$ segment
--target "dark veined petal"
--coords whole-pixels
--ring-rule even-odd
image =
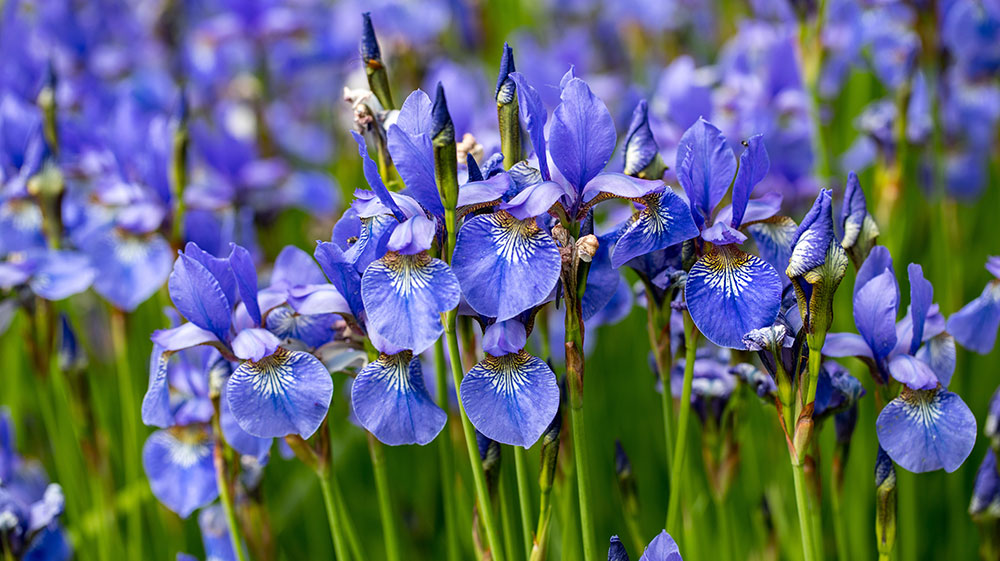
[[[916,353],[916,358],[929,366],[936,376],[938,381],[943,387],[947,388],[955,371],[957,350],[954,337],[947,333],[941,333],[929,339]]]
[[[792,239],[792,253],[785,273],[790,277],[800,276],[825,262],[827,252],[834,237],[831,193],[830,189],[822,189],[810,210],[803,219]]]
[[[910,263],[908,267],[908,274],[910,282],[910,313],[912,324],[912,335],[909,350],[909,354],[915,354],[923,339],[925,322],[933,300],[933,286],[924,277],[921,265]]]
[[[561,269],[561,259],[555,242],[548,233],[541,229],[534,218],[522,221],[516,219],[506,212],[502,211],[493,214],[476,216],[465,222],[458,234],[452,265],[468,304],[478,313],[503,321],[545,301],[557,283]]]
[[[368,154],[366,142],[363,136],[357,132],[352,130],[351,133],[359,147],[359,154],[362,158],[363,162],[363,169],[366,180],[382,204],[389,209],[397,220],[401,222],[406,218],[402,210],[393,198],[389,191],[385,186],[379,173],[377,165]]]
[[[772,325],[780,309],[782,284],[776,270],[760,258],[743,252],[733,246],[722,246],[715,248],[696,262],[689,273],[685,289],[685,297],[692,319],[700,331],[713,343],[724,347],[744,349],[743,336],[753,330]]]
[[[893,357],[888,364],[888,369],[893,378],[904,384],[911,389],[918,390],[927,390],[934,389],[938,383],[937,377],[929,365],[918,359],[908,354],[901,354]]]
[[[184,317],[196,325],[213,333],[221,340],[226,341],[231,321],[232,305],[214,275],[198,261],[183,253],[177,259],[168,280],[169,293],[176,308]]]
[[[869,218],[866,200],[863,190],[860,185],[858,177],[854,171],[850,171],[845,189],[843,204],[841,208],[840,220],[843,230],[842,247],[847,248],[854,246],[860,234],[867,218],[870,224],[874,225],[873,221]],[[877,235],[877,225],[873,234]]]
[[[347,302],[353,315],[358,319],[364,309],[361,293],[361,277],[345,252],[341,250],[339,246],[331,242],[318,242],[314,255],[316,260],[320,265],[325,275]]]
[[[264,438],[298,434],[305,438],[310,437],[320,425],[328,410],[333,391],[331,376],[321,362],[309,353],[297,351],[289,351],[279,348],[275,353],[256,362],[246,360],[231,374],[226,388],[230,409],[241,428],[251,435]]]
[[[721,131],[700,117],[682,136],[678,144],[676,166],[678,180],[688,196],[695,222],[700,229],[708,222],[713,210],[724,197],[737,171],[736,159]]]
[[[699,231],[691,217],[692,214],[682,198],[669,189],[664,188],[662,192],[653,192],[643,198],[644,208],[638,213],[619,239],[611,253],[612,265],[617,269],[633,258],[665,248],[697,236]]]
[[[189,429],[175,430],[159,430],[150,435],[143,447],[143,465],[153,493],[160,502],[183,518],[189,516],[193,511],[214,501],[218,495],[213,459],[213,443],[205,431]]]
[[[747,225],[746,229],[754,239],[760,256],[780,273],[782,279],[788,279],[785,270],[791,256],[791,241],[798,226],[791,218],[784,216],[774,216],[765,220]]]
[[[150,358],[148,387],[143,399],[141,413],[142,420],[145,425],[165,428],[174,425],[174,419],[171,411],[167,375],[167,369],[169,357],[169,353],[165,353],[163,348],[155,343]]]
[[[389,252],[385,257],[372,263],[361,279],[361,292],[368,320],[368,328],[375,331],[393,345],[419,353],[431,346],[444,330],[439,315],[458,306],[460,299],[459,283],[451,269],[441,260],[429,257],[426,253],[415,255],[403,255]]]
[[[527,187],[508,201],[500,204],[498,208],[507,212],[518,220],[528,220],[544,214],[561,198],[565,196],[573,196],[570,187],[551,181],[545,181]]]
[[[888,356],[895,346],[897,341],[895,329],[895,323],[898,303],[894,289],[895,279],[891,272],[887,270],[867,283],[854,296],[854,312],[855,324],[859,333],[869,345],[875,358],[880,360]]]
[[[247,455],[262,459],[268,455],[272,444],[273,438],[262,438],[251,435],[242,429],[232,413],[228,401],[225,384],[223,386],[220,401],[220,425],[223,438],[231,447],[242,455]]]
[[[648,102],[642,98],[637,104],[633,111],[627,132],[624,138],[623,163],[624,173],[630,176],[636,176],[651,164],[660,151],[649,125],[648,110]]]
[[[522,351],[497,357],[489,355],[470,370],[461,383],[460,394],[464,408],[474,426],[484,435],[498,442],[528,448],[536,442],[555,415],[559,404],[559,388],[555,376],[543,360]]]
[[[617,535],[615,535],[610,538],[610,542],[608,554],[608,561],[629,561],[628,555],[623,543]]]
[[[920,473],[942,469],[950,473],[959,468],[971,452],[976,439],[976,420],[969,408],[958,395],[946,390],[915,391],[904,388],[903,393],[884,407],[877,420],[876,429],[879,442],[893,460],[903,468],[915,473]]]
[[[519,106],[519,111],[528,131],[533,148],[538,161],[539,170],[543,179],[547,181],[552,179],[548,167],[548,161],[544,131],[547,118],[547,114],[539,93],[527,81],[525,77],[518,72],[511,72],[508,76],[516,84]]]
[[[580,193],[588,182],[604,169],[614,150],[616,139],[614,122],[604,102],[594,95],[587,84],[579,78],[570,78],[561,88],[561,102],[554,112],[549,134],[549,151],[556,166],[569,183]]]
[[[248,251],[244,248],[236,244],[231,244],[231,252],[229,258],[229,262],[236,280],[237,291],[247,310],[250,317],[259,327],[262,323],[262,316],[257,297],[258,288],[256,268]]]
[[[424,384],[420,361],[408,351],[393,355],[383,354],[375,361],[367,365],[360,371],[351,388],[351,398],[353,410],[360,423],[383,443],[390,445],[417,444],[423,445],[432,441],[446,424],[447,414],[433,401]]]
[[[678,546],[672,537],[663,529],[649,544],[638,561],[682,561]]]
[[[948,330],[963,347],[981,354],[987,354],[993,349],[1000,324],[1000,282],[994,281],[987,284],[981,295],[970,302],[949,318],[947,324]]]
[[[733,183],[732,204],[732,215],[731,226],[738,229],[743,222],[750,196],[754,188],[768,174],[770,162],[763,140],[763,135],[758,134],[750,138],[747,142],[747,146],[740,157],[738,169]]]
[[[241,330],[237,335],[232,342],[232,348],[236,357],[244,360],[259,361],[266,356],[273,354],[277,349],[281,342],[274,334],[267,330],[262,328],[251,328]]]

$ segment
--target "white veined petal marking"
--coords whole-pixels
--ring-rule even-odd
[[[908,420],[919,422],[926,428],[930,428],[936,424],[942,413],[940,405],[941,399],[941,392],[934,390],[911,390],[904,387],[901,397],[906,407],[903,408]]]
[[[150,247],[144,240],[134,236],[124,236],[117,232],[112,234],[111,241],[116,259],[120,262],[125,264],[132,265],[142,262],[149,253]]]
[[[642,203],[647,207],[640,212],[637,219],[638,223],[637,227],[641,228],[645,239],[652,239],[664,233],[667,229],[672,218],[666,206],[661,206],[661,201],[662,195],[658,193],[654,193],[643,197]]]
[[[490,381],[496,393],[507,397],[515,395],[528,381],[528,375],[524,369],[531,357],[523,350],[517,353],[512,353],[500,356],[487,355],[481,364],[485,371],[491,374]]]
[[[11,221],[15,229],[25,232],[38,230],[41,226],[43,221],[43,217],[39,208],[35,204],[13,200],[8,205],[0,206],[0,219]]]
[[[169,452],[168,460],[172,464],[182,468],[190,468],[207,456],[211,451],[207,441],[201,431],[197,431],[181,429],[176,435],[173,431],[157,432],[151,438],[157,439]]]
[[[490,229],[490,237],[497,255],[508,262],[519,263],[528,261],[535,253],[542,239],[539,235],[541,231],[534,217],[521,221],[504,211],[500,211],[489,217],[493,223]]]
[[[279,348],[274,354],[267,356],[256,362],[246,361],[241,369],[251,378],[251,383],[255,393],[269,397],[273,397],[285,394],[290,386],[294,385],[296,380],[292,369],[289,364],[290,352],[284,349]]]
[[[390,279],[391,285],[394,291],[403,298],[409,297],[414,291],[427,289],[431,283],[431,272],[430,268],[431,258],[424,252],[414,255],[404,255],[389,251],[380,261],[379,266],[384,267]]]
[[[691,269],[690,276],[696,278],[702,278],[713,291],[722,293],[728,298],[738,297],[752,282],[752,268],[761,264],[759,259],[747,253],[731,251],[724,248],[714,250],[708,254]]]
[[[380,367],[371,374],[373,381],[384,381],[389,388],[399,393],[410,393],[411,387],[409,372],[409,365],[412,359],[412,352],[406,351],[393,355],[382,354],[376,362]]]

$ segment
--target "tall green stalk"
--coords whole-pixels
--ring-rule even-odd
[[[338,561],[346,561],[350,559],[347,552],[345,540],[339,526],[339,518],[337,510],[337,503],[334,497],[329,478],[331,474],[322,470],[318,475],[327,518],[334,549],[335,556]]]
[[[526,557],[530,555],[532,547],[531,512],[531,496],[529,487],[526,463],[525,452],[524,448],[517,445],[513,446],[519,508],[522,537],[526,553]]]
[[[685,459],[687,434],[689,421],[694,367],[696,356],[698,332],[691,317],[689,312],[685,310],[683,314],[685,333],[685,367],[677,434],[672,460],[669,492],[668,513],[666,523],[666,530],[670,533],[680,532],[677,525],[680,512],[680,482]],[[664,378],[664,392],[670,392],[669,378]]]
[[[220,414],[219,397],[212,399],[215,411],[212,420],[213,437],[214,441],[213,462],[216,474],[219,497],[226,519],[233,549],[238,561],[247,561],[247,557],[243,547],[242,531],[237,518],[235,510],[234,500],[226,463],[225,455],[226,445],[222,437]]]
[[[401,560],[398,537],[393,510],[383,448],[381,444],[371,433],[367,433],[368,446],[373,468],[380,515],[382,524],[384,544],[388,561],[397,561]]]
[[[111,306],[110,311],[110,330],[117,375],[123,430],[122,444],[125,481],[126,487],[140,478],[138,467],[141,463],[138,444],[140,439],[137,421],[140,417],[137,406],[138,398],[135,392],[128,356],[125,313]],[[141,504],[137,503],[127,512],[127,525],[130,536],[126,541],[134,558],[140,558],[141,547],[142,523],[140,510]]]
[[[452,561],[458,561],[460,557],[460,545],[458,540],[457,519],[457,507],[455,501],[455,481],[454,452],[452,445],[451,434],[447,427],[437,440],[441,475],[442,497],[444,514],[447,560]],[[450,410],[447,376],[447,366],[444,351],[444,342],[439,338],[435,343],[434,354],[436,373],[436,396],[438,404],[447,414]]]

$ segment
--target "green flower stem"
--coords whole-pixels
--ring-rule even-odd
[[[383,537],[388,561],[397,561],[401,560],[400,549],[392,504],[384,454],[383,446],[371,433],[367,433],[368,447],[372,462],[380,514],[383,530]]]
[[[125,484],[127,486],[138,480],[141,475],[137,469],[141,464],[139,448],[140,437],[137,421],[140,417],[137,407],[139,399],[135,392],[128,356],[126,322],[125,313],[111,306],[110,311],[110,330],[117,375],[123,430],[122,443]],[[140,559],[142,529],[141,504],[137,503],[127,512],[127,526],[130,538],[124,541],[129,545],[133,558]]]
[[[679,533],[678,518],[680,511],[680,482],[684,466],[686,447],[686,440],[690,415],[690,405],[693,381],[693,374],[696,355],[698,332],[688,311],[683,312],[685,333],[685,367],[677,434],[672,460],[669,491],[668,513],[666,527],[668,533]],[[670,392],[669,378],[665,378],[663,392]]]
[[[800,527],[804,561],[815,561],[815,539],[813,533],[813,525],[811,521],[811,502],[806,489],[807,482],[803,464],[797,461],[795,457],[791,455],[796,502]]]
[[[248,561],[243,546],[242,532],[236,515],[233,496],[227,469],[225,455],[226,445],[222,437],[219,398],[215,397],[213,401],[215,412],[212,418],[212,422],[214,445],[213,456],[220,502],[226,518],[232,545],[238,561]]]
[[[668,471],[671,465],[673,449],[673,400],[669,390],[669,374],[672,367],[672,358],[670,345],[669,302],[665,302],[661,305],[657,304],[652,296],[652,283],[646,283],[647,305],[647,331],[657,370],[664,387],[661,397],[665,440],[665,454]]]
[[[346,561],[350,559],[347,552],[345,541],[339,526],[339,517],[337,511],[337,503],[335,499],[330,480],[330,473],[322,469],[317,471],[331,536],[333,543],[335,558],[339,561]]]
[[[360,541],[355,527],[352,521],[341,491],[339,484],[334,474],[331,469],[330,477],[331,475],[330,486],[335,506],[339,518],[343,523],[343,533],[352,556],[355,561],[362,561],[366,558],[361,547]]]
[[[519,507],[522,535],[526,555],[530,556],[533,540],[531,528],[531,495],[528,480],[525,453],[525,448],[513,445]],[[510,553],[513,555],[513,549]]]
[[[504,471],[501,467],[501,472],[497,478],[497,497],[499,504],[504,545],[505,550],[511,555],[511,558],[517,558],[517,549],[515,541],[516,528],[515,530],[511,509],[509,493],[509,469]]]
[[[583,385],[584,369],[583,342],[584,335],[581,309],[582,289],[586,284],[586,271],[580,279],[576,279],[577,286],[567,286],[565,291],[566,305],[565,326],[567,384],[569,395],[571,431],[578,483],[578,492],[584,561],[592,561],[597,559],[596,547],[594,543],[594,529],[591,498],[590,467],[583,407],[584,403]]]
[[[847,560],[850,556],[848,549],[847,533],[842,514],[841,499],[842,501],[843,488],[841,483],[837,482],[835,476],[830,495],[831,501],[832,514],[834,523],[834,531],[838,558]],[[835,457],[834,462],[840,461]]]
[[[448,561],[458,561],[461,554],[457,528],[457,509],[455,493],[454,450],[450,432],[446,424],[445,429],[438,439],[437,443],[441,473],[442,497],[443,501],[447,557]],[[450,410],[447,377],[447,367],[444,350],[444,342],[440,338],[435,342],[434,353],[436,372],[436,396],[438,404],[447,414]]]

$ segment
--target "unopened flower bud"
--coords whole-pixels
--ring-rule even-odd
[[[629,561],[629,557],[623,543],[621,541],[617,535],[613,535],[610,540],[610,544],[608,554],[608,561]]]
[[[894,465],[886,452],[879,446],[875,470],[876,498],[876,526],[877,548],[879,554],[888,557],[891,553],[895,541],[896,519],[896,477]]]

